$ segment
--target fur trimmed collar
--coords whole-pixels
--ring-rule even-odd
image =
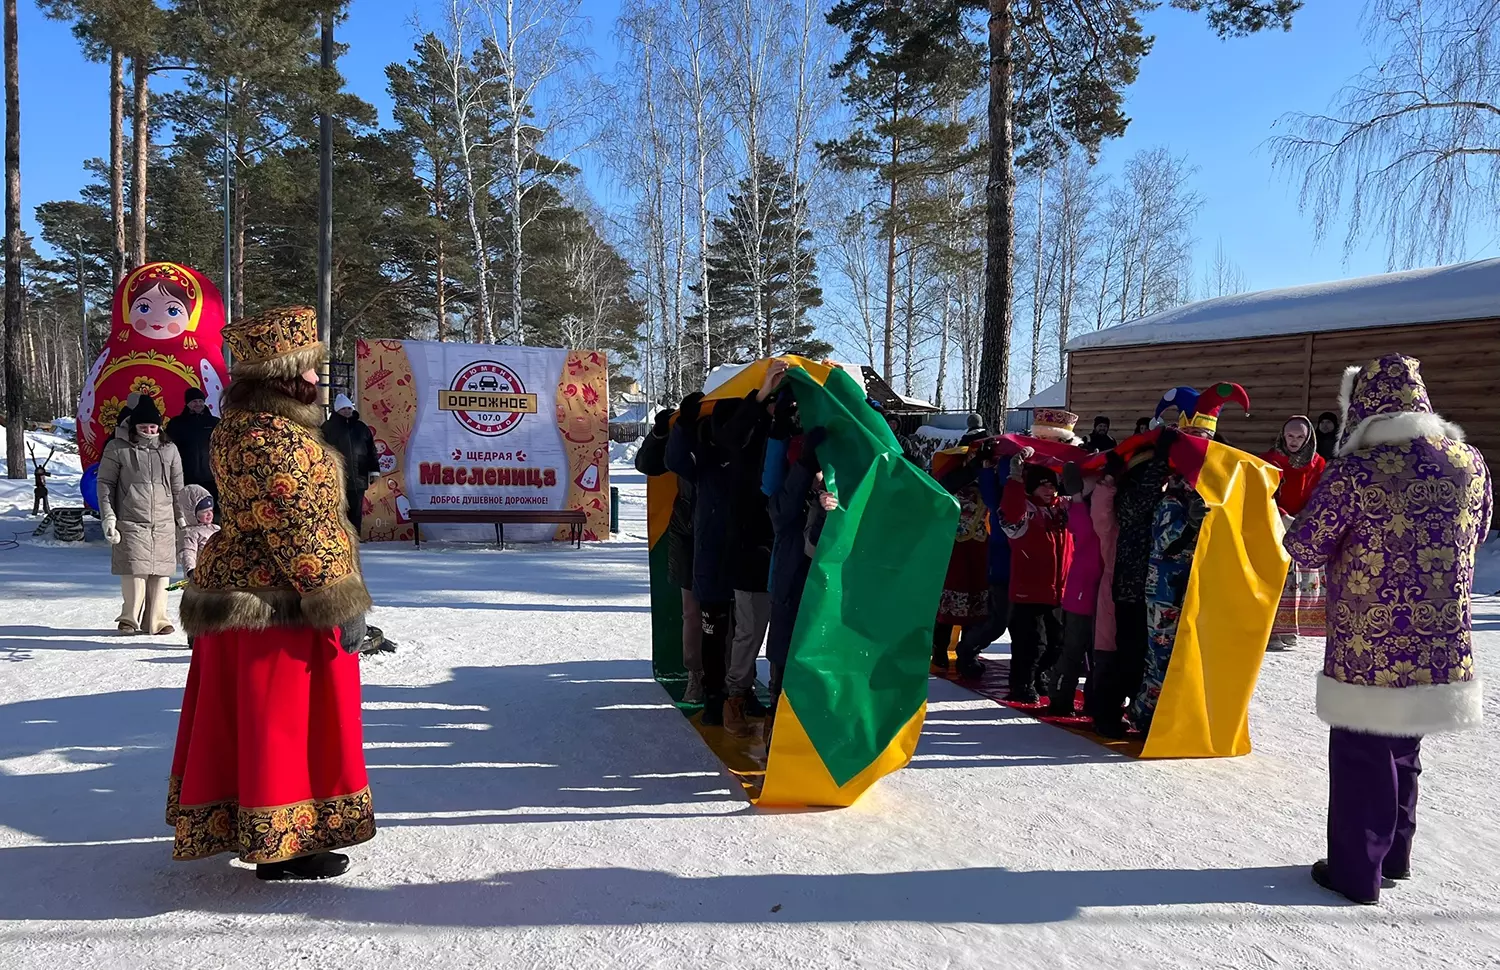
[[[320,430],[325,418],[324,408],[318,404],[304,405],[294,399],[267,386],[261,385],[254,388],[245,400],[225,409],[227,412],[238,411],[253,413],[268,413],[285,419],[315,432]]]
[[[1465,440],[1465,433],[1461,427],[1446,420],[1440,415],[1432,412],[1405,411],[1370,415],[1353,428],[1345,431],[1346,436],[1337,447],[1337,456],[1342,457],[1383,444],[1393,444],[1431,437],[1446,438],[1461,442]],[[1339,398],[1339,411],[1343,421],[1347,425],[1355,380],[1363,369],[1362,365],[1351,365],[1344,371]]]

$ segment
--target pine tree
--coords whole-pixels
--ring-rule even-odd
[[[793,225],[808,225],[806,185],[793,186],[786,168],[775,158],[760,156],[756,180],[747,175],[739,182],[739,193],[729,195],[729,213],[714,220],[715,238],[709,248],[708,299],[714,360],[752,360],[762,356],[793,354],[819,360],[832,353],[832,346],[816,336],[815,329],[806,317],[808,310],[823,305],[811,232],[804,229],[793,239]],[[763,224],[760,266],[754,266],[751,241],[754,221],[750,195],[757,180],[760,188],[759,208]],[[792,252],[797,254],[798,292],[792,293]],[[759,279],[762,319],[755,319],[755,281]],[[701,341],[699,326],[688,326],[688,341]],[[697,353],[683,352],[687,360],[702,359],[701,347]],[[693,286],[693,292],[702,300],[701,286]],[[693,317],[688,322],[693,325],[701,318]],[[795,221],[794,209],[803,214]]]
[[[828,13],[829,23],[849,33],[849,50],[832,71],[845,80],[844,99],[853,111],[856,128],[848,137],[819,146],[841,170],[871,172],[885,189],[879,221],[885,240],[885,317],[883,333],[883,369],[888,380],[894,373],[898,261],[901,241],[919,234],[934,218],[926,183],[958,170],[970,162],[979,148],[973,143],[974,121],[948,110],[976,88],[980,79],[980,47],[958,30],[929,20],[926,5],[894,5],[882,0],[843,0]]]

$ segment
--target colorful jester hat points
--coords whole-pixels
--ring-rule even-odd
[[[1248,415],[1250,411],[1250,400],[1248,394],[1240,384],[1224,382],[1216,384],[1201,393],[1186,426],[1212,432],[1216,431],[1220,411],[1226,403],[1238,403]]]
[[[1178,386],[1170,389],[1164,393],[1155,410],[1153,422],[1159,424],[1163,413],[1169,408],[1176,407],[1179,412],[1178,426],[1185,426],[1189,418],[1193,413],[1197,405],[1200,395],[1197,390],[1189,386]]]

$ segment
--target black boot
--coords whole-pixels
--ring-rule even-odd
[[[1314,881],[1323,888],[1343,896],[1351,902],[1361,905],[1375,905],[1379,902],[1378,892],[1375,897],[1367,898],[1352,896],[1335,889],[1331,882],[1328,860],[1318,860],[1312,867],[1311,874]]]
[[[702,711],[701,723],[706,726],[723,726],[723,710],[725,698],[722,693],[712,693],[706,695]]]
[[[744,697],[745,704],[744,712],[747,717],[764,718],[770,713],[770,709],[766,705],[761,702],[757,694],[753,690]]]
[[[334,852],[325,852],[277,863],[259,864],[255,867],[257,879],[267,881],[318,880],[333,878],[343,874],[349,868],[349,856]]]

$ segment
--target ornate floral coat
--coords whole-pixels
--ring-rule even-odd
[[[279,393],[265,391],[243,408],[228,408],[211,438],[211,463],[220,491],[219,513],[222,529],[204,545],[182,604],[183,624],[190,635],[233,629],[262,629],[275,626],[336,627],[364,613],[372,606],[361,575],[356,542],[344,514],[345,493],[342,460],[321,438],[322,409],[316,405],[304,406]]]
[[[1482,697],[1471,650],[1471,594],[1478,545],[1489,526],[1493,503],[1491,479],[1480,452],[1464,443],[1462,431],[1434,414],[1415,359],[1393,355],[1346,372],[1342,397],[1344,420],[1338,455],[1285,537],[1286,550],[1305,568],[1326,567],[1328,584],[1328,637],[1317,697],[1319,718],[1334,726],[1379,735],[1410,737],[1476,728],[1482,719]]]

